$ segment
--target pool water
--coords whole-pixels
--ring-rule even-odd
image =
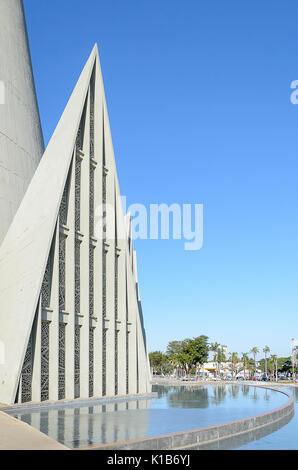
[[[70,448],[77,448],[152,436],[193,429],[240,419],[267,412],[283,405],[288,401],[288,397],[274,390],[245,385],[231,385],[185,386],[171,386],[167,387],[154,385],[152,391],[158,394],[157,398],[114,402],[105,405],[79,406],[70,406],[39,410],[33,409],[13,410],[8,413],[30,425]],[[292,430],[292,421],[284,428],[280,429],[279,434],[290,425]],[[236,442],[230,442],[231,448],[235,448]],[[284,446],[287,437],[281,439]],[[253,448],[243,446],[239,448]],[[254,441],[251,445],[258,443]]]
[[[239,446],[234,446],[232,442],[229,448],[233,449],[234,448],[241,450],[298,450],[298,387],[289,387],[281,389],[286,391],[290,394],[293,394],[295,402],[295,414],[288,424],[277,430],[267,435],[262,438]]]

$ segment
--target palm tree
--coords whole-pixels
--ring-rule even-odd
[[[221,374],[221,364],[222,362],[226,362],[226,359],[223,348],[224,347],[220,346],[217,351],[217,358],[219,374]]]
[[[216,343],[211,343],[210,348],[210,350],[214,353],[213,355],[214,361],[216,364],[216,379],[217,377],[217,357],[218,349],[220,345],[219,343],[215,342]]]
[[[252,353],[254,358],[255,371],[256,373],[256,357],[259,352],[259,349],[257,347],[253,347],[250,351],[251,355]]]
[[[245,379],[246,368],[246,364],[247,365],[249,364],[249,360],[248,355],[247,353],[242,353],[242,355],[241,359],[243,363],[243,374]]]
[[[269,346],[265,346],[263,349],[263,353],[265,354],[265,374],[267,378],[267,353],[270,353],[270,349]]]
[[[232,379],[234,379],[235,374],[236,376],[235,371],[237,374],[237,364],[239,361],[239,359],[236,352],[232,352],[234,353],[231,353],[230,358],[232,370]]]
[[[270,348],[267,346],[266,345],[263,349],[263,351],[265,355],[265,375],[267,378],[267,353],[271,352],[270,351]]]
[[[271,355],[271,359],[273,362],[273,372],[274,370],[274,366],[275,368],[275,376],[277,382],[277,368],[278,364],[277,357],[276,355]]]

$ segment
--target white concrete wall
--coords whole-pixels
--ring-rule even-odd
[[[106,201],[114,208],[120,193],[97,49],[95,46],[36,172],[3,244],[0,248],[0,325],[0,338],[6,346],[8,360],[6,364],[0,367],[0,402],[13,402],[34,317],[38,331],[33,333],[34,354],[32,396],[37,402],[41,396],[40,361],[41,340],[40,335],[41,319],[49,321],[49,399],[58,400],[58,352],[59,322],[65,323],[65,398],[89,397],[89,327],[94,328],[94,396],[103,395],[102,348],[103,329],[107,327],[105,395],[126,394],[126,345],[127,325],[129,329],[129,356],[128,393],[149,392],[149,373],[137,281],[136,260],[133,250],[133,243],[128,243],[127,231],[115,243],[115,229],[125,225],[121,204],[117,204],[116,216],[107,219],[106,290],[106,321],[103,321],[102,261],[103,243],[102,233],[95,232],[96,237],[90,237],[90,165],[95,167],[95,193],[94,210],[103,203],[102,174],[107,168],[106,187]],[[48,255],[52,245],[53,251],[50,304],[45,310],[39,308],[35,318],[35,313]],[[65,258],[65,306],[59,307],[59,266],[61,259],[59,252],[59,233],[66,235]],[[94,160],[90,154],[90,81],[95,61],[96,65],[95,95],[96,101],[94,132]],[[74,386],[75,325],[80,325],[79,371],[80,393],[76,396]],[[80,310],[75,308],[75,241],[80,240]],[[93,317],[90,316],[89,293],[90,265],[89,246],[94,246],[94,306]],[[69,189],[68,215],[66,225],[60,225],[59,210],[65,183]],[[85,126],[80,127],[84,136],[82,149],[78,151],[75,141],[84,108],[86,112]],[[120,324],[116,323],[115,296],[115,261],[118,255],[118,317]],[[76,164],[80,160],[81,174],[80,186],[76,184]],[[75,217],[79,202],[80,211],[80,227],[75,227]],[[116,357],[115,338],[118,330],[118,353]],[[131,224],[128,216],[128,232],[131,238]],[[103,132],[105,137],[105,162],[103,151]],[[115,375],[119,389],[115,391]]]
[[[0,103],[0,246],[29,184],[43,153],[44,147],[37,102],[26,28],[22,4],[22,0],[0,0],[0,82],[4,83],[4,103]]]

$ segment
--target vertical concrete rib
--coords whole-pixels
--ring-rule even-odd
[[[44,149],[44,145],[37,102],[24,13],[23,5],[21,0],[0,0],[0,80],[4,85],[4,103],[0,101],[0,239],[0,246],[4,238],[42,156]]]

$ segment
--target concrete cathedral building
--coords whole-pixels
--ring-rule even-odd
[[[82,72],[45,152],[38,110],[23,8],[22,0],[0,0],[0,79],[5,85],[5,103],[0,105],[0,343],[2,353],[0,359],[0,403],[14,403],[135,394],[151,392],[150,373],[137,275],[136,255],[133,246],[130,216],[123,213],[97,45],[93,50]]]

